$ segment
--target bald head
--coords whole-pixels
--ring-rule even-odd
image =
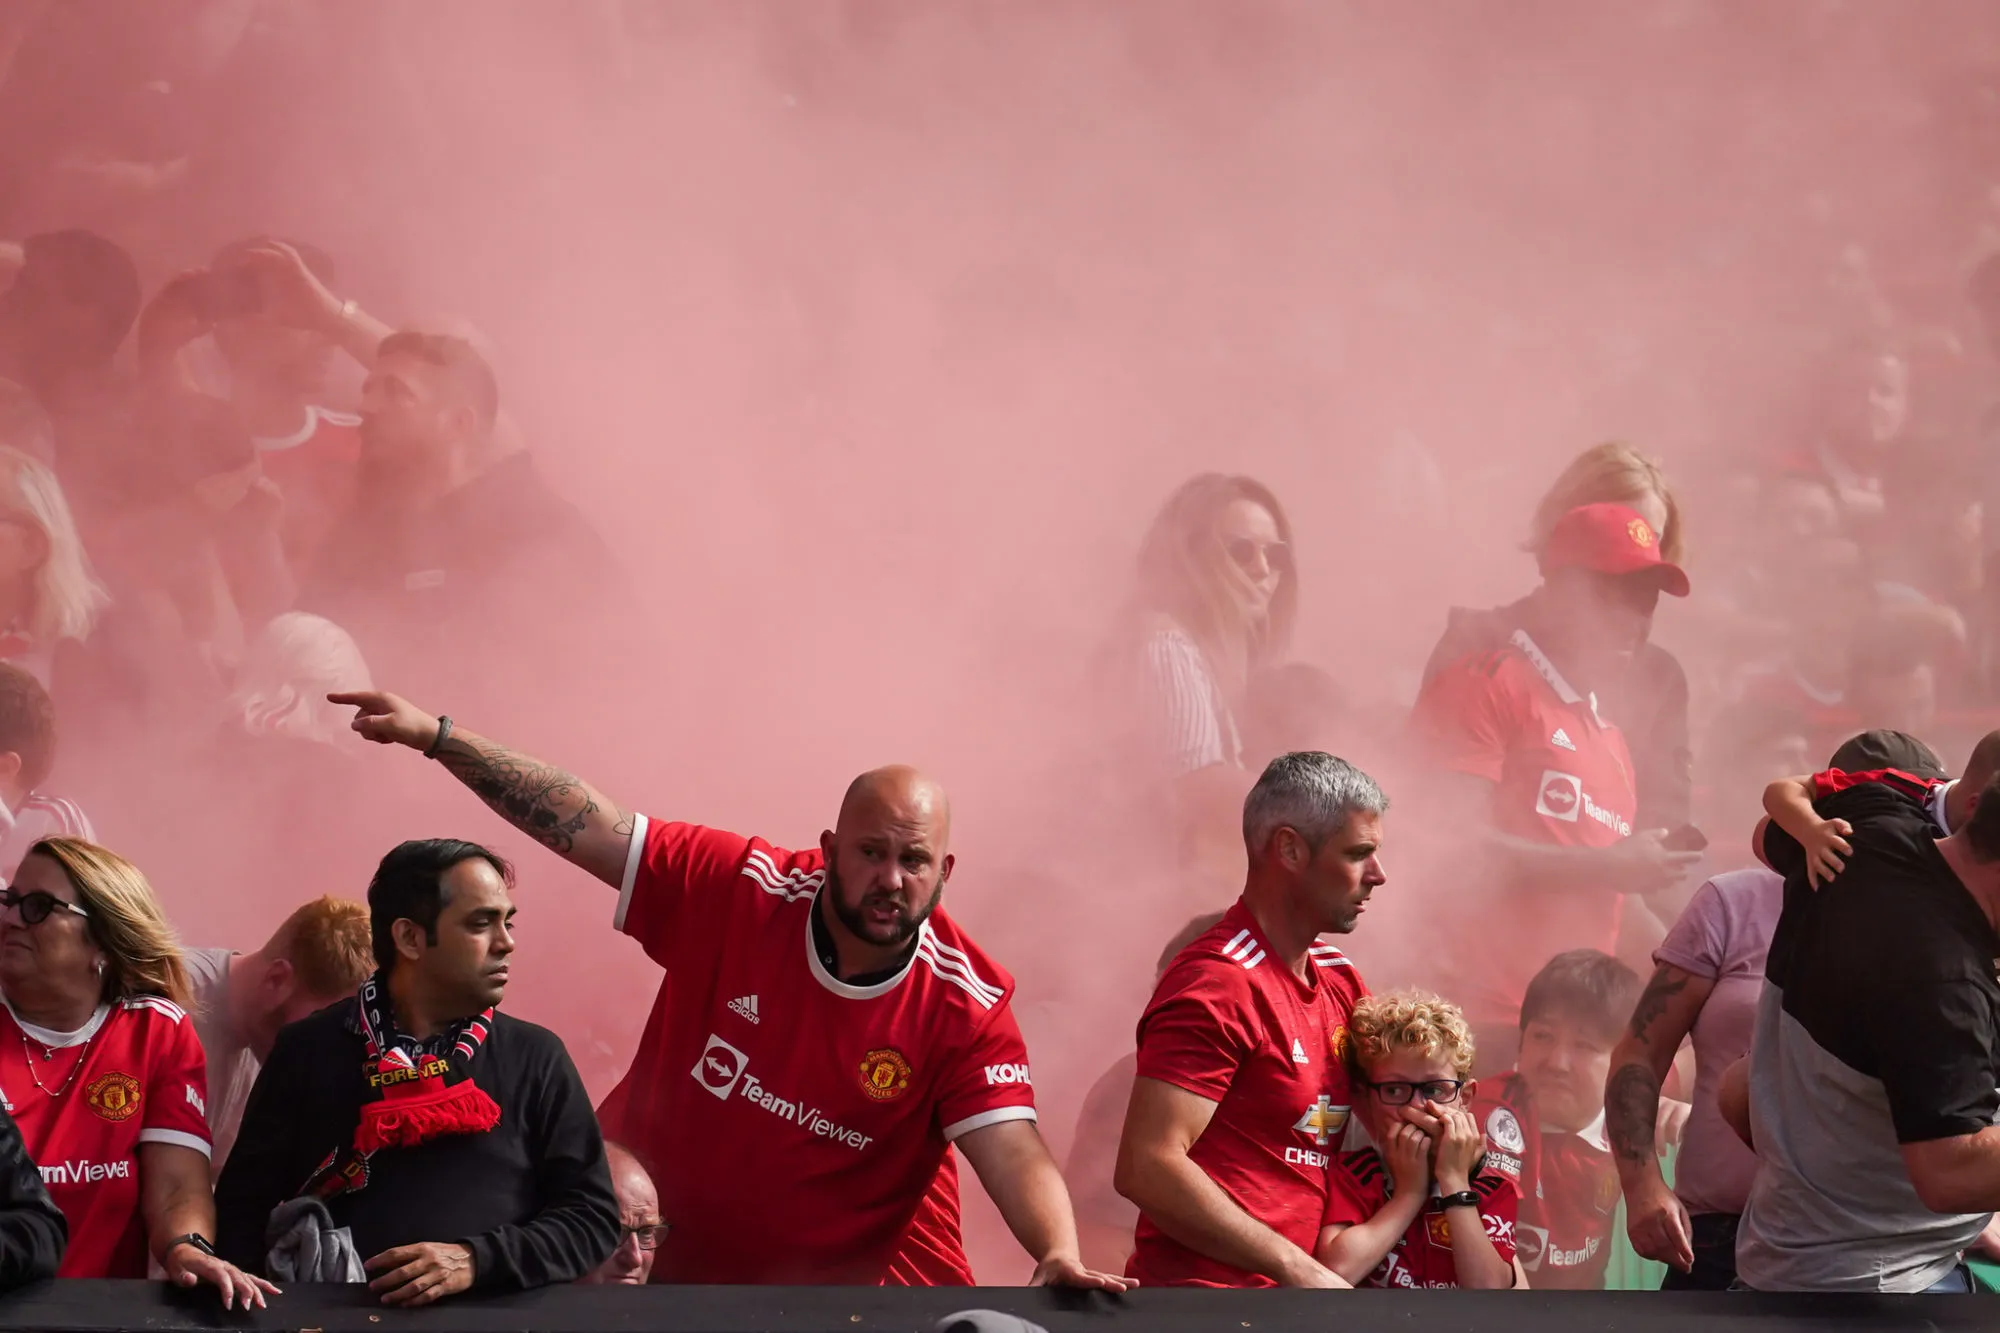
[[[653,1201],[654,1187],[649,1174],[633,1153],[621,1144],[607,1140],[605,1144],[607,1163],[614,1189],[622,1205],[628,1198],[642,1197],[649,1201]]]
[[[911,767],[896,764],[865,773],[853,780],[845,794],[835,829],[822,834],[821,845],[826,860],[828,889],[820,901],[849,941],[857,958],[879,963],[901,952],[937,906],[953,863],[949,851],[950,811],[943,787]]]
[[[837,835],[868,826],[885,823],[923,830],[934,852],[940,856],[946,854],[950,827],[949,803],[942,786],[909,765],[890,765],[863,773],[854,779],[844,795],[836,828]]]
[[[1981,802],[1981,795],[2000,773],[2000,729],[1986,733],[1976,744],[1956,784],[1946,795],[1944,809],[1947,831],[1955,833],[1966,827],[1974,810]]]
[[[1986,786],[2000,770],[2000,730],[1988,732],[1976,743],[1961,775],[1962,781],[1969,787],[1976,791]]]
[[[656,1252],[652,1243],[641,1244],[641,1236],[661,1223],[656,1189],[643,1165],[624,1146],[607,1140],[605,1144],[607,1162],[622,1227],[619,1245],[599,1267],[580,1281],[595,1284],[643,1284],[648,1280]]]

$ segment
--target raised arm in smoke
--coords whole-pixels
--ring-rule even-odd
[[[505,820],[614,888],[621,883],[636,821],[581,778],[454,725],[439,746],[441,720],[396,695],[377,692],[330,693],[329,702],[357,708],[351,727],[365,738],[383,744],[400,744],[431,755]]]

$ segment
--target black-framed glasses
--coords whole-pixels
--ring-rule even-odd
[[[636,1239],[639,1249],[648,1251],[656,1249],[666,1237],[670,1229],[669,1224],[663,1222],[641,1226],[625,1226],[621,1228],[620,1245],[627,1236]]]
[[[1419,1082],[1395,1081],[1378,1083],[1363,1081],[1384,1105],[1405,1106],[1418,1098],[1438,1104],[1451,1104],[1459,1099],[1465,1080],[1453,1079],[1441,1079]]]
[[[1283,572],[1290,568],[1289,547],[1283,542],[1264,543],[1248,538],[1234,538],[1225,542],[1224,549],[1229,558],[1245,572],[1253,575],[1257,574],[1260,561],[1274,571]]]
[[[12,889],[0,890],[0,910],[16,909],[25,925],[36,926],[43,922],[57,909],[88,919],[89,913],[80,906],[60,899],[45,891],[38,890],[21,893]]]

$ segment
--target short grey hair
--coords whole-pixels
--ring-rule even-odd
[[[1344,759],[1317,750],[1285,753],[1269,763],[1244,801],[1243,824],[1244,841],[1252,859],[1262,854],[1279,827],[1292,827],[1316,851],[1358,811],[1381,816],[1389,806],[1388,798],[1370,776]]]

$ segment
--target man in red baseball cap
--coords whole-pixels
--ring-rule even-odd
[[[1555,524],[1540,555],[1542,585],[1517,606],[1518,624],[1504,640],[1444,664],[1425,681],[1412,714],[1412,732],[1442,827],[1476,834],[1453,849],[1447,872],[1430,877],[1453,904],[1432,917],[1444,931],[1430,960],[1476,1027],[1482,1064],[1504,1069],[1518,1038],[1519,1007],[1529,980],[1552,956],[1579,947],[1616,953],[1621,896],[1667,889],[1685,875],[1698,854],[1670,848],[1667,829],[1635,830],[1636,790],[1626,738],[1599,710],[1596,691],[1623,672],[1646,639],[1660,594],[1688,595],[1688,576],[1660,555],[1657,533],[1642,515],[1620,504],[1592,504],[1571,510]]]

